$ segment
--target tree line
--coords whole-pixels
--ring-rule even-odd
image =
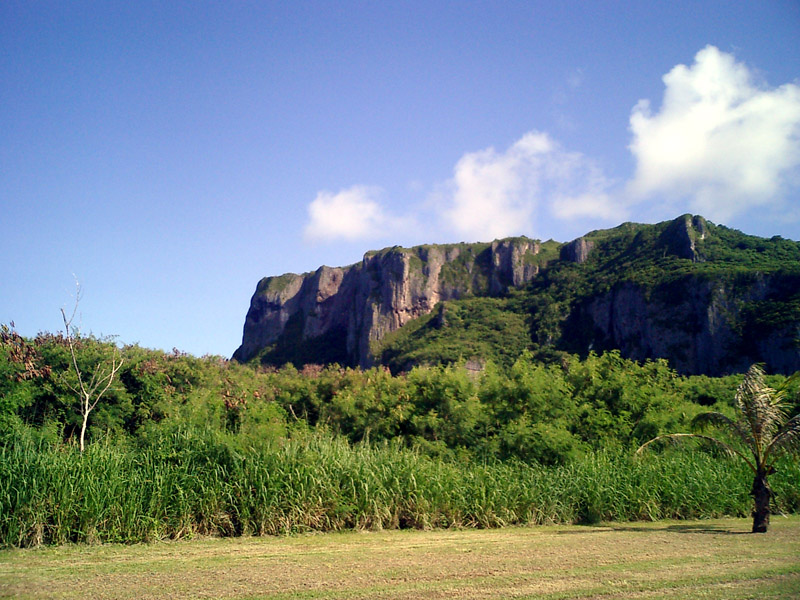
[[[318,429],[342,436],[351,442],[391,440],[438,458],[518,461],[560,465],[591,450],[635,448],[656,436],[687,429],[695,415],[710,409],[734,417],[734,395],[742,377],[680,377],[662,360],[639,363],[624,359],[615,351],[584,358],[562,354],[546,365],[525,351],[507,368],[490,362],[470,371],[463,362],[436,366],[420,366],[395,376],[383,367],[362,370],[335,365],[273,368],[246,366],[218,357],[196,357],[176,351],[168,353],[132,345],[119,347],[112,340],[44,333],[27,340],[5,326],[0,347],[0,429],[8,436],[18,427],[44,428],[59,440],[79,442],[86,413],[77,373],[92,374],[113,367],[116,377],[88,419],[87,438],[143,436],[155,428],[177,423],[201,425],[238,435],[245,444],[290,436],[293,431]],[[769,381],[777,387],[786,379],[775,375]],[[795,414],[797,393],[789,393]]]

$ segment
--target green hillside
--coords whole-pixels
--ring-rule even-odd
[[[477,297],[443,302],[435,311],[388,336],[377,350],[382,363],[398,371],[415,364],[451,363],[460,359],[490,360],[507,366],[526,348],[541,358],[551,358],[564,351],[586,356],[590,350],[609,350],[615,347],[614,341],[597,336],[586,316],[586,308],[597,298],[626,286],[639,290],[646,301],[666,308],[663,320],[670,320],[669,307],[680,308],[680,303],[708,288],[724,288],[733,306],[726,307],[729,326],[740,337],[738,353],[743,355],[776,332],[800,328],[800,243],[777,236],[769,239],[752,236],[687,215],[672,221],[653,225],[626,223],[612,229],[589,232],[582,239],[593,247],[581,264],[564,256],[566,244],[551,246],[539,274],[523,289],[513,289],[501,297]],[[683,322],[678,314],[673,328],[691,328],[693,323]],[[636,358],[674,358],[670,356],[645,356]],[[761,357],[747,355],[755,361]]]

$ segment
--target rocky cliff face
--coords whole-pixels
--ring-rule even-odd
[[[736,285],[720,280],[692,277],[650,290],[631,283],[624,283],[607,292],[578,304],[571,315],[565,336],[571,338],[570,345],[580,352],[589,347],[599,352],[618,348],[623,356],[639,361],[666,357],[679,373],[717,375],[746,371],[753,362],[764,362],[775,372],[791,373],[800,368],[800,323],[796,322],[759,331],[753,325],[753,315],[746,307],[767,305],[786,283],[782,278],[756,275],[748,282],[740,282]]]
[[[709,223],[699,216],[684,215],[672,221],[651,225],[625,223],[613,229],[591,232],[567,244],[513,238],[486,244],[431,245],[407,249],[396,247],[366,254],[360,263],[342,268],[322,267],[312,274],[269,277],[259,282],[246,318],[242,343],[233,358],[245,362],[258,358],[269,364],[337,363],[367,367],[402,336],[385,337],[430,312],[440,303],[475,296],[500,296],[510,289],[526,287],[522,303],[497,305],[492,310],[513,310],[531,329],[530,347],[582,354],[619,348],[623,356],[637,360],[664,358],[680,373],[716,375],[745,371],[753,362],[765,362],[771,371],[789,373],[800,369],[800,243],[780,238],[759,238]],[[449,322],[442,304],[438,317],[423,327],[392,354],[398,361],[415,353],[415,344],[452,348],[457,357],[462,346],[477,329],[466,323]]]
[[[763,270],[751,253],[760,254],[768,250],[767,240],[739,234],[738,241],[727,241],[718,236],[711,241],[711,249],[717,248],[716,264],[702,265],[707,262],[709,224],[700,216],[684,215],[671,222],[658,225],[660,232],[652,242],[655,256],[663,259],[671,255],[696,266],[680,277],[668,276],[662,282],[646,285],[623,278],[607,290],[578,299],[573,305],[563,331],[564,347],[582,354],[591,349],[599,352],[618,348],[623,356],[636,360],[666,358],[677,371],[684,374],[705,374],[715,376],[745,371],[755,362],[766,363],[771,371],[789,373],[800,370],[800,276],[797,272],[798,245],[790,240],[783,250],[782,268]],[[580,264],[587,260],[595,248],[590,241],[579,238],[561,248],[561,259]],[[639,237],[635,237],[626,251],[612,260],[605,258],[605,266],[631,258]],[[651,271],[658,271],[658,258],[646,265]],[[724,247],[724,260],[718,250]]]
[[[374,344],[412,320],[428,313],[441,301],[473,295],[502,294],[511,287],[519,287],[534,277],[540,270],[534,258],[541,250],[538,242],[524,238],[513,238],[486,244],[432,245],[406,249],[397,247],[365,255],[361,263],[343,268],[322,267],[315,272],[303,275],[290,274],[262,279],[258,285],[245,321],[242,344],[233,357],[244,363],[261,354],[275,352],[286,358],[303,359],[303,347],[317,346],[317,354],[347,364],[368,366],[373,363],[372,348]]]
[[[674,220],[664,231],[659,238],[658,243],[665,251],[676,256],[695,262],[703,262],[706,258],[697,248],[698,242],[702,242],[706,238],[708,231],[707,224],[704,218],[699,216],[685,215]]]

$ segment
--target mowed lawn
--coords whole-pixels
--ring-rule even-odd
[[[211,538],[135,545],[73,546],[0,551],[0,598],[148,599],[207,598],[265,599],[436,598],[480,599],[493,598],[645,598],[730,599],[800,598],[800,517],[773,517],[772,527],[766,535],[749,534],[750,521],[744,519],[494,529],[488,530],[394,531],[299,535],[292,537]]]

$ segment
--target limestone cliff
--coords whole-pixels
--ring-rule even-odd
[[[665,358],[680,373],[716,375],[745,371],[753,362],[764,362],[770,371],[788,373],[800,369],[800,243],[780,238],[760,238],[708,222],[700,216],[686,215],[655,225],[625,223],[612,229],[593,231],[566,244],[512,238],[485,244],[428,245],[408,249],[396,247],[366,254],[360,263],[342,268],[321,267],[314,273],[268,277],[259,282],[246,318],[242,343],[233,358],[245,362],[257,358],[268,364],[333,363],[370,366],[380,358],[395,370],[417,363],[469,359],[513,360],[524,350],[541,351],[546,358],[561,350],[582,355],[618,348],[624,357],[639,360]],[[438,316],[424,319],[439,304]]]
[[[497,295],[530,281],[538,272],[539,242],[525,238],[510,238],[487,244],[428,245],[408,249],[396,247],[366,254],[361,263],[342,268],[322,267],[315,272],[302,275],[290,274],[262,279],[258,285],[245,320],[242,344],[233,356],[244,363],[261,354],[273,362],[319,362],[332,361],[366,367],[373,363],[372,347],[389,333],[430,312],[441,301],[476,295]]]
[[[753,362],[764,362],[772,372],[790,373],[800,369],[800,244],[791,240],[759,238],[707,222],[700,216],[684,215],[672,221],[653,225],[624,224],[613,230],[594,232],[561,247],[561,263],[571,263],[574,280],[581,281],[579,293],[558,297],[564,307],[558,331],[553,336],[558,348],[580,354],[618,349],[624,357],[639,360],[666,358],[679,373],[717,375],[746,371]],[[547,293],[541,284],[531,295]]]
[[[667,358],[678,373],[720,375],[746,371],[753,362],[764,362],[772,372],[791,373],[800,369],[800,321],[792,320],[769,327],[758,327],[756,321],[759,315],[752,313],[760,307],[775,305],[787,283],[786,276],[754,274],[748,281],[729,282],[724,279],[688,276],[678,281],[649,289],[630,282],[622,283],[611,290],[577,302],[570,316],[564,334],[569,340],[568,346],[581,353],[588,347],[598,352],[618,348],[623,356],[640,361],[657,358]]]

